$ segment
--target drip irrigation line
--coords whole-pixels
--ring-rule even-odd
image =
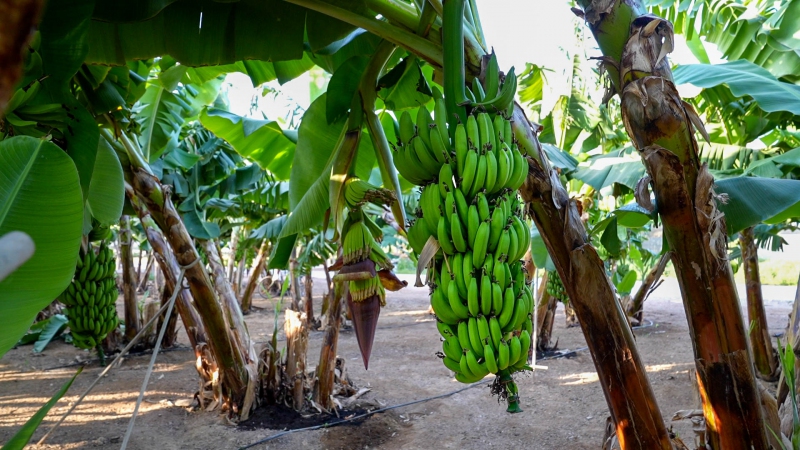
[[[304,431],[310,431],[325,428],[330,428],[357,420],[390,410],[443,398],[451,396],[472,388],[486,384],[493,380],[490,379],[477,382],[451,392],[409,402],[378,409],[349,418],[340,420],[335,422],[327,422],[323,424],[302,428],[295,429],[284,431],[239,448],[236,450],[245,450],[286,435]]]

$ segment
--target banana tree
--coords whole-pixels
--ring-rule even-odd
[[[705,165],[700,165],[698,147],[693,135],[695,128],[708,137],[693,107],[680,99],[672,81],[672,75],[665,56],[673,47],[671,23],[647,14],[639,2],[609,5],[584,0],[576,12],[584,18],[600,44],[614,90],[620,93],[623,120],[632,141],[641,155],[649,176],[645,181],[653,185],[656,201],[655,209],[648,195],[639,197],[639,201],[648,211],[656,209],[664,224],[666,236],[682,289],[694,345],[698,379],[711,446],[717,448],[765,447],[767,438],[761,410],[747,405],[759,404],[759,390],[756,384],[747,339],[729,264],[726,259],[727,232],[738,230],[732,221],[737,216],[728,216],[729,222],[725,228],[725,215],[718,210],[713,178]],[[736,402],[732,403],[728,389],[732,385],[737,387]]]

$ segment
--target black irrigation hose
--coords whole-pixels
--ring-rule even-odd
[[[310,431],[325,428],[330,428],[376,414],[390,410],[438,399],[451,396],[477,386],[484,385],[493,380],[486,380],[474,383],[457,390],[447,393],[431,397],[391,406],[378,409],[356,416],[350,418],[308,427],[295,429],[284,431],[239,448],[236,450],[245,450],[289,434],[305,431]]]

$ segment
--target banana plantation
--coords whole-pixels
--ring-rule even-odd
[[[800,449],[800,255],[800,2],[791,0],[577,0],[554,2],[451,0],[0,0],[0,445],[2,449],[492,448],[581,449]],[[550,26],[535,38],[526,23]]]

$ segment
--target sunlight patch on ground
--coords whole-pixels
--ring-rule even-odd
[[[646,366],[646,370],[648,373],[653,372],[666,371],[683,367],[693,366],[693,363],[670,363],[666,364],[658,364]],[[682,371],[685,372],[685,370]]]
[[[428,309],[424,309],[426,310],[415,310],[399,311],[388,313],[381,314],[384,316],[409,316],[424,315],[428,315]]]
[[[559,377],[559,379],[565,381],[562,385],[582,385],[592,383],[600,381],[596,372],[584,372],[582,373],[577,373],[566,375]]]

